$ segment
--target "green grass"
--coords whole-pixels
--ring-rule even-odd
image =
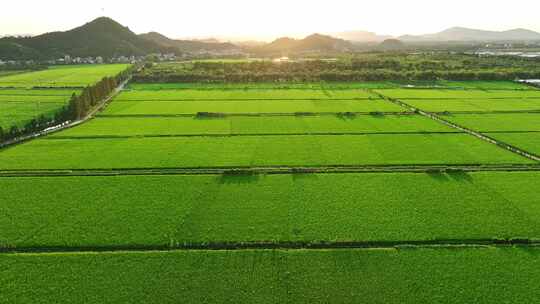
[[[540,156],[540,133],[486,133],[490,136],[494,138],[527,151],[536,155]]]
[[[163,115],[186,114],[191,115],[201,112],[217,112],[233,114],[258,113],[289,113],[303,112],[326,113],[349,112],[405,112],[406,109],[382,100],[348,100],[344,101],[336,100],[294,100],[288,101],[272,100],[250,101],[247,100],[239,101],[137,101],[123,102],[115,100],[101,115]]]
[[[46,70],[13,75],[0,78],[0,87],[18,87],[22,88],[41,87],[83,87],[97,83],[104,77],[109,76],[114,76],[126,69],[130,65],[122,64],[114,64],[110,65],[65,66],[52,68]]]
[[[329,133],[368,133],[391,132],[455,132],[456,130],[418,115],[386,115],[382,116],[358,115],[352,118],[343,118],[333,115],[326,116],[291,116],[273,117],[269,116],[253,117],[231,117],[207,119],[202,119],[183,117],[125,117],[121,118],[103,117],[94,119],[79,127],[70,129],[52,136],[53,137],[115,136],[185,135],[204,134],[290,134]]]
[[[114,99],[117,101],[164,101],[171,100],[175,101],[180,100],[253,100],[257,101],[264,100],[306,100],[315,99],[319,100],[336,99],[340,100],[347,99],[378,99],[376,96],[364,90],[329,90],[285,89],[256,89],[234,90],[225,90],[221,89],[215,90],[199,90],[186,89],[182,90],[163,90],[155,91],[151,90],[143,91],[138,90],[134,91],[124,91]]]
[[[453,112],[471,112],[509,111],[540,111],[540,99],[493,99],[489,100],[485,99],[442,99],[432,100],[408,99],[403,102],[426,111],[435,112],[442,112],[446,111]]]
[[[369,303],[377,304],[406,303],[539,303],[540,295],[537,285],[540,278],[540,250],[535,248],[487,248],[450,249],[325,250],[283,250],[205,251],[34,254],[0,255],[0,281],[3,287],[0,303],[51,303],[60,301],[68,303],[247,303]]]
[[[540,209],[536,185],[540,176],[539,172],[485,172],[481,173],[426,174],[420,173],[313,174],[307,175],[215,176],[194,175],[90,177],[40,177],[0,178],[0,215],[0,244],[5,247],[81,247],[180,246],[185,243],[199,244],[213,242],[335,242],[462,240],[519,238],[540,239]]]
[[[480,99],[503,98],[511,99],[532,98],[540,98],[540,90],[495,90],[491,91],[483,90],[461,90],[439,89],[389,89],[385,90],[377,90],[377,92],[389,97],[401,99]]]
[[[448,116],[442,116],[446,119],[458,124],[477,131],[484,132],[497,132],[536,131],[540,132],[540,113],[516,113],[494,114],[487,114],[455,114]]]
[[[279,136],[201,137],[152,138],[80,139],[39,139],[20,146],[11,147],[0,152],[0,169],[87,169],[197,167],[276,166],[374,165],[453,164],[488,164],[531,163],[527,159],[493,145],[464,134],[372,134],[366,135]]]

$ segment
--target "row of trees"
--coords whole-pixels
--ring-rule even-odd
[[[199,62],[179,64],[159,64],[146,68],[134,77],[134,81],[147,82],[271,82],[304,81],[314,82],[321,81],[374,81],[397,80],[437,80],[441,79],[452,80],[513,80],[517,78],[538,78],[540,74],[540,61],[528,58],[508,57],[484,57],[462,54],[432,54],[410,55],[396,54],[392,55],[382,54],[372,54],[363,56],[333,60],[308,60],[293,62],[274,63],[270,61],[238,62]]]
[[[47,117],[43,115],[31,120],[21,127],[14,125],[6,131],[0,126],[0,143],[45,130],[50,127],[55,126],[72,121],[80,120],[90,113],[93,108],[106,98],[118,87],[119,83],[125,81],[129,77],[131,70],[127,70],[114,77],[106,77],[94,85],[84,88],[79,95],[73,94],[68,104],[51,117]]]
[[[503,80],[526,79],[536,79],[540,78],[540,70],[532,71],[508,70],[468,71],[467,70],[457,71],[447,71],[399,72],[388,70],[379,70],[377,71],[364,71],[360,72],[342,71],[331,71],[319,73],[260,73],[260,72],[236,74],[186,73],[173,74],[136,76],[134,80],[140,82],[168,82],[172,83],[191,82],[237,83],[252,82],[308,82],[331,81],[340,81],[344,82],[355,81],[404,81],[411,80],[415,81],[446,80]]]

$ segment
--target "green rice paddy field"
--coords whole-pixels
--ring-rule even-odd
[[[178,137],[75,139],[39,139],[24,145],[6,149],[0,155],[0,170],[43,169],[100,169],[155,168],[185,168],[277,166],[384,165],[491,164],[525,164],[534,162],[465,134],[427,134],[377,134],[355,135],[287,135],[216,137],[197,136],[193,137]]]
[[[453,122],[481,132],[518,132],[522,131],[531,132],[540,132],[540,113],[516,113],[494,114],[485,113],[487,114],[453,114],[449,116],[444,116],[444,118]]]
[[[113,76],[127,69],[129,65],[123,64],[113,64],[109,65],[91,65],[69,66],[60,66],[52,67],[46,70],[19,74],[2,77],[0,79],[0,87],[14,87],[21,88],[44,87],[84,87],[96,83],[106,76]]]
[[[12,254],[0,256],[1,282],[3,287],[0,302],[9,302],[54,303],[60,300],[71,303],[275,303],[484,303],[534,303],[540,301],[540,293],[537,284],[540,273],[540,250],[535,248],[464,248],[458,249],[314,250],[273,251],[269,250],[144,252],[38,254]]]
[[[52,67],[46,70],[33,72],[20,73],[3,77],[0,77],[0,127],[8,131],[12,126],[22,127],[31,120],[43,115],[45,118],[51,118],[68,104],[72,94],[79,94],[81,88],[96,83],[106,76],[114,76],[126,69],[128,65],[98,65],[76,66],[62,66]],[[47,89],[35,89],[35,87],[47,87]]]
[[[540,279],[540,197],[537,190],[540,163],[419,114],[407,113],[408,109],[374,94],[371,89],[431,112],[475,111],[471,113],[446,113],[440,117],[533,153],[540,153],[538,117],[540,90],[513,82],[440,82],[418,84],[424,89],[405,88],[399,83],[333,84],[210,84],[133,84],[95,118],[79,126],[0,151],[0,303],[52,303],[57,301],[95,303],[141,302],[146,303],[491,303],[540,303],[537,283]],[[250,168],[275,166],[306,167],[380,166],[390,170],[397,165],[401,172],[370,173],[208,174],[196,170],[209,167]],[[402,172],[415,165],[463,166],[478,168],[479,172],[450,171]],[[234,114],[210,118],[197,112]],[[19,97],[14,89],[8,103],[20,103]],[[170,168],[184,168],[184,174],[171,174]],[[50,102],[61,96],[51,90]]]
[[[185,244],[263,242],[362,242],[501,239],[519,238],[540,239],[540,199],[535,185],[540,177],[538,172],[483,172],[477,173],[428,174],[422,173],[383,173],[235,176],[202,175],[198,176],[42,177],[0,178],[2,201],[0,223],[2,229],[0,244],[6,248],[76,247],[87,248],[115,246],[122,247],[152,246],[175,247]],[[521,191],[514,191],[517,184]]]
[[[359,115],[351,117],[341,117],[337,115],[321,116],[235,116],[216,118],[172,117],[111,117],[103,116],[93,119],[83,126],[52,135],[52,138],[115,136],[148,136],[171,135],[203,135],[208,134],[241,135],[272,134],[276,135],[297,134],[350,134],[435,132],[448,133],[456,132],[456,130],[419,115],[384,115],[380,116],[366,115]]]
[[[241,100],[237,101],[233,100],[228,100],[224,101],[145,101],[113,102],[102,115],[116,116],[121,115],[125,116],[134,115],[140,116],[159,115],[169,116],[174,115],[193,115],[199,112],[213,112],[231,114],[263,114],[278,113],[293,114],[299,112],[326,113],[330,114],[340,112],[404,112],[407,110],[394,104],[385,102],[382,100],[363,100],[359,101],[349,100],[263,100],[255,101]]]
[[[78,90],[65,89],[61,90],[35,89],[0,89],[0,127],[7,129],[14,125],[20,127],[29,121],[41,115],[49,118],[54,116],[61,108],[67,104],[70,98],[73,93],[78,93]]]

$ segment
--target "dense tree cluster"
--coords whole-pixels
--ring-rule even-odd
[[[334,60],[315,59],[276,63],[269,61],[223,62],[209,61],[201,61],[178,64],[158,64],[145,69],[134,77],[135,81],[148,82],[275,82],[296,81],[300,82],[333,81],[435,80],[513,80],[517,78],[540,78],[540,61],[528,58],[510,57],[484,57],[472,55],[447,53],[439,54],[394,54],[380,53],[374,54],[355,55]]]

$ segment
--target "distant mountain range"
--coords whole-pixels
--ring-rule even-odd
[[[456,27],[438,33],[414,36],[408,35],[395,38],[364,31],[350,31],[328,35],[316,34],[308,36],[303,39],[280,38],[270,43],[265,43],[253,41],[235,44],[227,42],[220,42],[214,39],[196,40],[174,40],[155,32],[137,35],[128,28],[109,18],[101,17],[80,27],[63,32],[54,32],[32,37],[6,37],[0,38],[0,59],[5,60],[48,59],[58,58],[68,55],[75,57],[93,57],[100,56],[107,58],[120,56],[145,55],[158,52],[165,53],[212,53],[218,55],[244,51],[248,53],[253,53],[267,55],[287,55],[291,53],[326,52],[346,52],[362,49],[362,43],[378,44],[374,49],[404,49],[403,44],[453,42],[540,41],[540,33],[524,29],[517,29],[506,31],[488,31]]]
[[[228,43],[221,43],[216,40],[212,39],[200,40],[174,40],[156,32],[151,32],[144,34],[140,34],[139,37],[147,41],[155,43],[161,47],[176,49],[183,52],[200,52],[204,51],[208,52],[227,51],[232,51],[237,50],[240,48],[234,44]]]
[[[406,35],[397,38],[404,42],[446,42],[455,41],[464,42],[475,41],[480,42],[501,41],[540,41],[540,33],[525,29],[516,29],[505,31],[491,31],[472,29],[461,27],[454,27],[438,33],[414,36],[412,35]]]
[[[54,32],[32,37],[8,37],[0,39],[0,58],[9,59],[33,59],[37,58],[48,59],[62,57],[65,55],[77,56],[81,57],[96,56],[111,57],[119,55],[141,55],[161,50],[160,46],[139,37],[127,28],[108,18],[99,18],[80,27],[64,32]]]
[[[0,59],[9,60],[44,59],[58,58],[67,55],[74,57],[94,57],[101,56],[107,58],[119,56],[138,56],[158,52],[167,53],[171,52],[176,53],[203,51],[221,51],[238,47],[231,44],[202,42],[203,41],[190,41],[172,40],[157,33],[151,33],[138,35],[110,18],[101,17],[80,27],[64,32],[54,32],[32,37],[5,37],[0,39]]]
[[[355,50],[355,46],[349,41],[325,35],[318,34],[314,34],[302,39],[295,39],[286,37],[280,38],[268,44],[256,48],[259,50],[269,52],[294,53],[313,52],[343,52]]]
[[[335,37],[353,42],[367,43],[371,42],[372,43],[378,43],[383,41],[394,37],[387,35],[379,35],[375,33],[366,31],[346,31],[344,32],[329,34]]]

